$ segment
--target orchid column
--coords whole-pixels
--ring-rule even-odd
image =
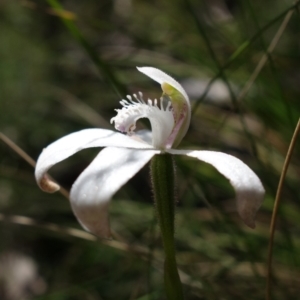
[[[134,94],[121,101],[122,108],[117,110],[117,115],[110,121],[115,123],[115,128],[127,135],[104,129],[86,129],[67,135],[54,142],[44,149],[38,159],[35,172],[37,182],[41,189],[51,193],[57,191],[60,187],[47,176],[47,171],[54,165],[81,150],[92,147],[104,147],[87,168],[82,172],[73,185],[70,192],[70,201],[74,214],[84,229],[102,238],[109,238],[111,234],[108,213],[110,200],[117,191],[151,160],[151,173],[156,207],[165,253],[165,284],[168,300],[180,300],[184,298],[176,264],[174,238],[174,212],[175,208],[174,189],[174,175],[173,155],[185,155],[210,164],[229,180],[235,191],[237,203],[237,211],[246,225],[255,228],[255,216],[263,200],[264,189],[259,179],[253,171],[238,158],[221,152],[197,150],[175,150],[187,132],[190,122],[191,111],[188,96],[179,83],[161,70],[150,67],[143,67],[137,69],[161,85],[164,97],[153,101],[149,99],[145,101],[142,93]],[[141,118],[149,118],[152,132],[146,131],[135,132],[136,122]]]

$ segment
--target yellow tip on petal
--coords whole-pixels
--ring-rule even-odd
[[[169,84],[165,82],[164,81],[161,85],[161,87],[164,93],[170,96],[171,96],[176,92],[178,92],[174,87]]]
[[[256,215],[259,208],[263,199],[264,194],[264,190],[262,186],[255,190],[246,190],[246,189],[239,192],[239,196],[237,198],[237,209],[240,216],[245,224],[249,227],[253,229],[256,227],[255,222]]]
[[[60,188],[60,186],[56,183],[53,181],[49,179],[47,175],[44,175],[39,182],[39,185],[42,190],[49,193],[53,193],[59,190]]]

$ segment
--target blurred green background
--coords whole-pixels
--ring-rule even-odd
[[[176,157],[178,206],[176,217],[176,237],[178,262],[186,299],[265,299],[266,266],[270,222],[277,186],[288,147],[299,117],[300,107],[300,19],[297,2],[289,0],[168,0],[90,0],[80,1],[2,0],[0,6],[0,131],[12,140],[35,159],[48,144],[69,133],[91,127],[112,128],[108,121],[115,115],[114,108],[120,108],[119,101],[128,94],[141,91],[149,98],[159,97],[161,93],[159,86],[137,71],[136,66],[152,66],[160,68],[175,77],[186,89],[191,98],[193,114],[190,128],[180,147],[184,149],[208,149],[222,151],[239,157],[257,173],[266,188],[266,197],[257,217],[257,226],[255,230],[248,229],[237,216],[233,191],[226,179],[208,165],[185,158]],[[163,260],[162,247],[154,213],[148,165],[115,195],[110,208],[111,223],[116,238],[111,241],[96,240],[82,232],[65,198],[60,193],[49,195],[39,190],[35,182],[32,167],[2,141],[0,142],[0,299],[102,300],[152,300],[165,299],[163,288]],[[300,171],[299,146],[297,141],[284,185],[279,213],[273,255],[272,299],[299,299],[300,285],[300,204],[299,181]],[[84,150],[52,169],[50,174],[67,189],[95,156],[99,149]],[[267,59],[253,78],[253,74],[265,55]],[[266,51],[272,42],[274,47]],[[244,87],[250,82],[248,91]]]

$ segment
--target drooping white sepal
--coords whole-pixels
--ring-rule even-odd
[[[237,207],[238,212],[245,224],[252,228],[255,228],[255,216],[263,200],[265,191],[260,180],[254,172],[249,167],[236,157],[221,152],[209,151],[176,150],[172,149],[166,152],[168,152],[172,154],[185,155],[196,158],[209,164],[210,164],[229,180],[236,193]]]
[[[72,208],[78,220],[85,229],[100,237],[106,238],[110,238],[110,228],[108,218],[108,208],[111,197],[151,159],[156,154],[161,152],[157,150],[144,150],[107,147],[101,151],[89,166],[83,171],[74,184],[70,193],[70,199]]]
[[[139,149],[153,149],[153,147],[144,143],[134,140],[127,136],[116,132],[104,129],[88,129],[80,131],[65,136],[49,145],[47,148],[45,148],[39,157],[37,163],[35,170],[35,176],[38,184],[42,190],[52,193],[59,189],[59,185],[50,180],[46,175],[46,172],[54,165],[79,151],[87,148],[111,146],[116,147],[123,147]]]

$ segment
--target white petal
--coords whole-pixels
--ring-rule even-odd
[[[102,129],[88,129],[80,131],[65,136],[49,145],[48,147],[44,149],[38,159],[35,171],[35,175],[37,182],[41,189],[47,192],[56,192],[60,187],[55,183],[47,178],[46,173],[53,165],[86,148],[111,146],[116,147],[123,147],[139,149],[152,149],[152,146],[134,140],[127,136],[113,131]]]
[[[138,71],[142,72],[143,73],[152,79],[160,84],[165,83],[167,83],[172,86],[180,92],[184,97],[188,103],[189,105],[189,99],[185,91],[181,85],[173,78],[164,72],[156,68],[150,67],[137,67]]]
[[[160,152],[156,150],[141,150],[121,148],[115,148],[109,147],[102,150],[89,166],[81,174],[76,181],[73,186],[70,193],[70,200],[74,213],[83,227],[95,235],[106,238],[110,237],[110,231],[108,217],[108,211],[109,201],[115,192],[118,190],[144,166],[154,155]]]
[[[252,228],[255,228],[255,218],[257,211],[262,203],[265,191],[260,180],[254,172],[249,167],[236,157],[220,152],[206,151],[176,150],[172,149],[167,152],[174,154],[182,154],[199,159],[213,166],[223,175],[228,179],[235,190],[236,194],[238,212],[245,224]]]
[[[169,97],[171,99],[173,110],[175,125],[172,133],[168,138],[166,142],[166,148],[177,147],[186,133],[188,129],[190,124],[191,114],[191,108],[188,96],[182,86],[173,78],[167,74],[160,70],[152,67],[137,67],[138,70],[146,75],[155,81],[161,84],[162,89]],[[168,84],[177,91],[176,92],[168,88]]]

